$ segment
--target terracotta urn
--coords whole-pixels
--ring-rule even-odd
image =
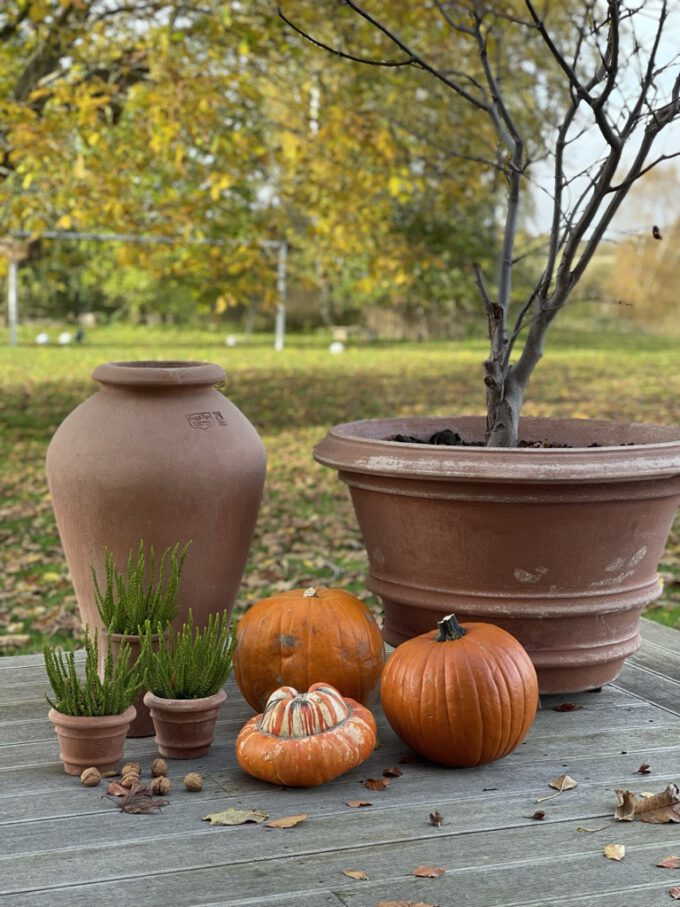
[[[638,619],[643,607],[662,593],[657,570],[680,498],[680,428],[595,420],[523,419],[520,438],[572,446],[510,449],[462,446],[448,447],[390,441],[397,433],[427,439],[435,432],[450,427],[466,441],[482,440],[485,420],[476,416],[367,420],[334,427],[313,452],[319,463],[335,467],[348,485],[369,558],[368,588],[384,602],[384,637],[392,646],[425,632],[452,611],[464,622],[483,621],[497,624],[517,638],[528,651],[537,670],[541,693],[562,693],[597,688],[617,677],[625,659],[639,647]]]
[[[131,551],[142,541],[159,552],[191,540],[177,599],[180,614],[174,624],[179,627],[192,609],[196,625],[204,624],[209,614],[232,608],[243,572],[256,521],[265,477],[265,450],[255,430],[243,414],[213,386],[226,378],[223,369],[207,362],[112,362],[96,367],[92,377],[102,385],[99,391],[75,409],[58,428],[47,451],[47,478],[58,527],[84,623],[93,628],[102,626],[93,596],[91,566],[96,566],[99,583],[103,586],[103,551],[108,548],[121,569]]]
[[[80,775],[87,767],[96,767],[101,772],[116,770],[123,756],[124,745],[128,729],[135,716],[135,706],[131,706],[121,714],[105,716],[75,716],[63,714],[53,708],[49,710],[48,717],[54,724],[60,747],[60,758],[67,774]]]
[[[144,695],[144,703],[149,708],[155,728],[155,739],[160,755],[176,759],[192,759],[206,754],[212,745],[220,707],[226,699],[226,693],[223,689],[210,696],[196,699],[164,699],[149,691]]]
[[[117,660],[121,645],[126,641],[129,645],[131,650],[130,667],[138,660],[141,648],[139,636],[134,634],[109,633],[103,628],[101,632],[102,642],[100,649],[100,667],[103,662],[107,648],[106,644],[107,638],[111,640],[112,659]],[[149,737],[154,735],[154,725],[148,707],[143,703],[144,695],[146,691],[142,690],[133,703],[136,711],[136,716],[132,721],[127,732],[127,737]],[[152,637],[152,649],[157,652],[159,638],[157,634]]]

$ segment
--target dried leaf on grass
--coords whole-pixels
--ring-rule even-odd
[[[670,855],[657,862],[656,866],[661,868],[676,869],[680,869],[680,857],[675,855]]]
[[[431,824],[437,827],[441,827],[444,822],[444,817],[439,811],[435,811],[429,814],[429,819]]]
[[[353,800],[345,802],[347,806],[353,808],[358,808],[369,807],[373,805],[370,801],[360,800]]]
[[[556,789],[557,793],[542,797],[536,799],[535,803],[541,803],[551,799],[557,796],[564,791],[572,789],[578,786],[576,781],[566,773],[553,779],[548,782],[549,787]]]
[[[295,827],[308,818],[306,814],[301,814],[299,815],[287,816],[271,820],[265,823],[265,827],[274,828],[280,828],[282,829]]]
[[[435,878],[439,877],[445,873],[445,869],[426,865],[420,865],[410,872],[410,875],[422,878]]]
[[[611,844],[603,846],[603,853],[606,858],[616,861],[622,861],[625,856],[625,846],[621,844]]]
[[[265,821],[268,817],[267,813],[257,810],[241,810],[233,808],[229,808],[221,812],[207,815],[201,818],[204,821],[208,821],[211,825],[226,826],[230,826],[239,825],[247,823],[260,823]]]
[[[369,878],[367,874],[362,870],[342,870],[343,874],[348,877],[357,880],[368,880]]]
[[[387,778],[368,778],[363,782],[365,787],[370,790],[376,791],[380,791],[386,789],[389,785],[391,783],[391,779]]]
[[[646,823],[653,824],[661,824],[671,822],[680,822],[680,790],[676,784],[669,784],[665,790],[647,797],[640,797],[630,791],[616,790],[618,805],[615,810],[614,817],[620,821],[632,821],[636,818]]]

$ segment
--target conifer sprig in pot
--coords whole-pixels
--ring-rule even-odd
[[[85,659],[84,671],[82,675],[77,670],[74,652],[63,653],[50,646],[45,646],[44,655],[46,671],[54,696],[46,696],[51,707],[48,716],[53,723],[60,743],[60,757],[68,774],[80,774],[86,767],[96,766],[101,772],[115,769],[122,757],[125,738],[136,711],[132,704],[142,687],[141,664],[131,664],[131,650],[128,644],[122,645],[115,660],[109,640],[101,671],[99,668],[99,648],[96,634],[91,637],[87,627],[84,636]]]
[[[125,574],[116,569],[111,551],[105,548],[105,585],[102,593],[95,570],[91,568],[93,578],[95,603],[104,626],[112,633],[137,635],[147,619],[154,627],[160,624],[165,628],[174,620],[178,613],[177,594],[184,562],[191,542],[187,542],[180,550],[179,542],[172,548],[168,547],[162,553],[158,572],[156,576],[156,557],[153,545],[149,549],[147,560],[142,539],[136,552],[130,549]]]
[[[144,703],[150,710],[156,733],[156,741],[161,755],[173,758],[193,758],[205,754],[212,744],[219,710],[226,697],[223,687],[231,671],[236,639],[236,628],[226,611],[219,615],[211,615],[204,627],[195,627],[191,610],[187,620],[176,634],[169,634],[155,652],[152,645],[154,630],[150,622],[146,622],[142,636],[141,659],[148,691],[144,697]]]

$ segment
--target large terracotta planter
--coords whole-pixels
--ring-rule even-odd
[[[253,533],[265,476],[265,449],[250,422],[213,385],[224,380],[225,372],[214,364],[191,362],[125,362],[100,365],[92,375],[103,387],[73,411],[56,431],[47,453],[47,476],[58,527],[84,624],[102,627],[92,593],[91,565],[97,568],[100,586],[103,582],[104,547],[110,548],[119,569],[124,569],[130,549],[136,549],[141,539],[159,553],[167,547],[191,540],[177,599],[180,613],[175,625],[179,628],[191,607],[197,626],[205,623],[209,614],[233,607]]]
[[[643,607],[661,594],[657,569],[680,498],[680,428],[597,420],[524,419],[520,437],[569,444],[570,448],[515,449],[429,446],[384,440],[399,433],[425,438],[441,428],[454,428],[466,441],[483,438],[484,420],[475,416],[362,421],[334,427],[314,451],[316,460],[339,470],[340,478],[348,484],[369,557],[368,588],[382,597],[385,609],[384,636],[393,645],[429,630],[437,620],[454,611],[461,621],[487,621],[503,627],[523,643],[536,666],[541,692],[572,692],[598,687],[618,676],[625,658],[639,648],[638,619]]]
[[[80,775],[87,767],[96,767],[101,772],[116,770],[123,756],[125,738],[130,724],[135,716],[134,706],[130,706],[127,710],[118,715],[94,717],[65,715],[52,708],[48,713],[48,717],[54,724],[60,747],[60,758],[63,763],[65,772],[74,775]]]
[[[150,691],[145,694],[144,703],[149,708],[154,724],[156,734],[155,739],[160,754],[169,758],[182,759],[196,758],[207,753],[213,743],[215,727],[220,707],[226,699],[226,692],[221,690],[211,696],[195,699],[165,699],[158,697]]]

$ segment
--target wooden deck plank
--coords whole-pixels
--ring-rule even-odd
[[[104,789],[85,789],[60,769],[52,727],[46,720],[45,685],[41,655],[0,660],[0,905],[9,907],[126,905],[164,907],[373,907],[381,899],[420,900],[448,907],[568,907],[650,907],[671,902],[667,891],[680,875],[654,866],[663,855],[680,852],[677,827],[616,823],[595,834],[577,833],[576,827],[604,825],[613,807],[615,786],[655,791],[680,778],[680,633],[642,621],[643,646],[616,683],[599,693],[547,698],[525,743],[506,759],[476,769],[450,770],[426,764],[402,765],[404,775],[383,792],[367,792],[359,782],[396,762],[405,749],[378,712],[381,746],[364,766],[331,784],[311,791],[274,788],[246,776],[236,765],[232,745],[239,727],[252,713],[231,684],[213,750],[201,760],[171,763],[170,773],[177,788],[185,771],[196,769],[206,774],[205,792],[195,796],[176,789],[161,816],[125,816],[99,797]],[[229,806],[265,809],[272,817],[306,812],[308,821],[284,832],[256,827],[210,828],[200,816]],[[547,780],[565,771],[577,779],[580,786],[540,805],[547,815],[542,823],[530,819],[538,797],[551,794]],[[125,756],[150,761],[156,752],[152,738],[128,741]],[[448,872],[438,880],[416,880],[407,873],[420,863],[443,866]],[[622,865],[605,860],[600,848],[610,841],[627,844],[628,852]],[[369,882],[353,882],[342,875],[342,868],[365,869]],[[345,807],[346,800],[368,798],[375,805],[360,811]],[[582,710],[560,713],[552,708],[563,700],[583,704]],[[445,814],[445,825],[439,830],[427,821],[433,808]],[[642,761],[651,763],[652,774],[643,777],[635,772]]]

